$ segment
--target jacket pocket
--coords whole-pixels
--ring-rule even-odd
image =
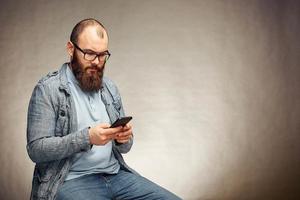
[[[33,182],[32,195],[34,197],[36,197],[36,199],[42,199],[46,198],[49,194],[52,183],[53,185],[53,180],[56,175],[58,171],[59,160],[54,162],[52,162],[40,164],[37,166],[36,167],[34,174]]]
[[[64,134],[67,122],[67,113],[65,109],[60,109],[58,113],[58,117],[56,122],[55,131],[55,136],[63,136]]]
[[[47,165],[43,164],[42,165],[36,166],[35,169],[33,178],[32,183],[31,200],[43,199],[47,199],[46,198],[48,194],[48,191],[50,183],[50,180],[53,175],[48,169],[49,168]]]
[[[44,182],[48,182],[52,176],[54,172],[52,165],[50,163],[49,165],[43,164],[43,165],[38,167],[37,174],[36,174],[38,179],[40,183]]]

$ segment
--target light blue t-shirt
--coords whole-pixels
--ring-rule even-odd
[[[68,82],[75,105],[77,116],[78,126],[78,130],[94,126],[100,123],[111,123],[108,115],[104,104],[102,101],[101,96],[99,92],[83,92],[79,85],[79,84],[69,66],[67,68],[67,76]],[[75,156],[81,157],[76,161],[74,162],[72,166],[66,179],[67,180],[73,179],[82,176],[89,174],[98,173],[104,173],[113,174],[118,172],[120,166],[112,151],[112,142],[109,142],[105,145],[93,145],[90,151],[79,153]]]

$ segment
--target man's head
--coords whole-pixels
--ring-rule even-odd
[[[108,37],[107,32],[104,27],[101,23],[94,19],[85,19],[76,24],[71,33],[70,40],[67,44],[67,49],[71,59],[70,60],[72,70],[75,76],[79,82],[82,90],[87,91],[97,91],[101,88],[103,75],[106,61],[110,55],[108,51]]]

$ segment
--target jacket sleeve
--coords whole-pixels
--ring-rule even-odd
[[[89,150],[91,148],[89,139],[88,130],[87,128],[64,136],[56,136],[55,131],[57,114],[55,111],[55,106],[52,102],[50,98],[51,94],[49,94],[50,90],[45,91],[44,85],[38,83],[33,92],[29,103],[27,121],[27,151],[29,156],[33,162],[37,163],[46,162],[63,159],[70,156],[74,155],[76,153]]]

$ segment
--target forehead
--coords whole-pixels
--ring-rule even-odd
[[[79,44],[82,49],[88,49],[98,52],[104,51],[108,49],[108,39],[107,35],[105,31],[102,27],[96,26],[87,26],[79,36],[78,39],[78,46]]]

